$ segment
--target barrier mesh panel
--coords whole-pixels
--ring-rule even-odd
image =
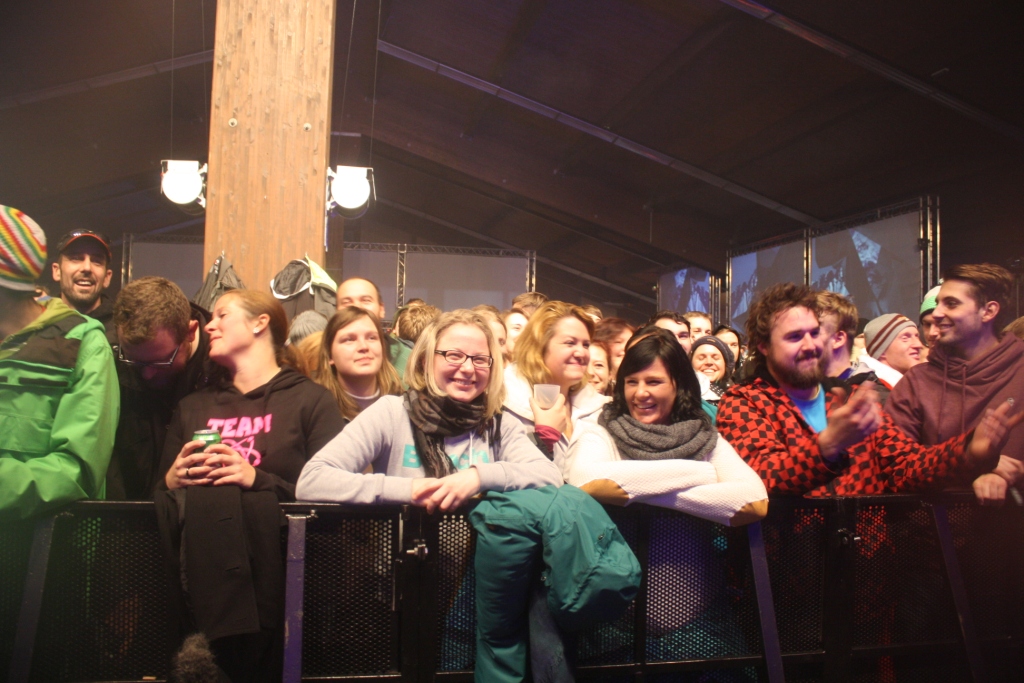
[[[392,605],[393,581],[392,549],[394,540],[393,520],[364,517],[347,518],[325,515],[307,522],[303,640],[303,675],[311,677],[385,673],[396,669]]]
[[[438,640],[437,662],[439,671],[465,671],[474,669],[476,626],[472,528],[464,513],[444,514],[439,521],[439,545],[436,558],[437,566],[438,592],[437,596],[438,632],[442,635]]]
[[[32,540],[33,526],[32,522],[5,522],[0,533],[0,586],[4,586],[0,593],[0,675],[6,677],[10,664],[21,604],[22,592]]]
[[[139,680],[146,676],[164,678],[169,661],[170,641],[166,576],[159,545],[159,534],[155,517],[150,511],[63,515],[56,520],[39,628],[34,650],[31,680],[43,682],[78,681]]]
[[[861,539],[855,544],[854,569],[854,608],[853,645],[883,645],[948,641],[958,645],[958,621],[950,593],[931,511],[916,501],[861,506],[857,512],[856,533]]]
[[[644,660],[651,662],[661,662],[746,656],[761,654],[761,635],[745,531],[733,530],[669,510],[651,508],[643,511],[609,510],[611,516],[649,574],[645,589],[646,606]],[[616,623],[598,625],[580,635],[578,647],[579,665],[591,666],[635,662],[637,609],[643,601],[639,598]],[[726,670],[647,675],[644,680],[659,681],[709,680],[736,681],[756,681],[754,668]],[[648,554],[643,558],[640,546],[643,525],[647,525]]]
[[[1024,512],[1019,508],[998,508],[961,504],[948,507],[948,514],[958,558],[978,636],[982,639],[992,638],[1021,637],[1024,633],[1024,613],[1020,610],[1024,603],[1024,543],[1019,542],[1024,536]],[[1009,543],[1006,539],[1018,539]]]
[[[636,603],[641,599],[640,594],[617,621],[609,624],[598,624],[581,632],[578,637],[576,657],[579,665],[596,665],[629,663],[634,661],[634,626],[636,619]],[[639,516],[623,508],[606,508],[610,516],[637,557],[642,567],[646,567],[646,559],[642,557],[639,548]]]
[[[827,548],[825,511],[820,507],[799,507],[788,505],[769,505],[769,516],[762,523],[781,648],[783,652],[803,652],[823,649],[823,600],[826,554]]]

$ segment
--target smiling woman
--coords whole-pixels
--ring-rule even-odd
[[[599,424],[582,424],[561,465],[565,480],[607,504],[624,505],[643,503],[674,509],[728,526],[738,526],[759,520],[767,513],[767,493],[758,475],[746,465],[729,443],[721,438],[702,409],[698,380],[675,336],[669,330],[650,328],[637,334],[624,355],[611,402],[602,410]],[[694,593],[676,610],[649,613],[647,648],[671,653],[665,659],[681,657],[696,637],[705,639],[700,647],[727,650],[743,640],[728,608],[712,589],[701,595]],[[715,565],[714,552],[701,557],[676,549],[689,547],[672,539],[658,539],[656,528],[651,543],[666,550],[653,560],[649,572],[663,580],[691,586],[693,576],[721,576],[723,569]],[[701,633],[702,623],[708,619],[719,624],[712,632]]]
[[[318,346],[313,379],[332,393],[337,401],[343,416],[350,420],[374,403],[380,396],[401,394],[401,387],[398,375],[384,351],[385,333],[378,318],[373,313],[355,306],[347,306],[338,311],[329,321]]]
[[[535,442],[558,462],[572,438],[575,424],[581,420],[596,421],[599,410],[607,400],[590,385],[588,371],[593,321],[581,308],[564,302],[549,301],[537,309],[518,338],[514,355],[515,363],[505,370],[505,382],[507,393],[504,404],[506,413],[522,422],[534,436]],[[552,406],[543,407],[534,399],[534,387],[543,384],[558,385],[559,395]]]

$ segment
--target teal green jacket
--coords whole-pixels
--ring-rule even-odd
[[[0,516],[26,518],[51,512],[65,504],[85,498],[103,499],[105,490],[105,475],[112,451],[119,414],[119,393],[113,355],[101,323],[77,313],[58,299],[50,299],[39,319],[5,339],[0,348]]]

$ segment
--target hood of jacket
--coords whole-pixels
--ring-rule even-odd
[[[529,400],[533,397],[532,385],[517,372],[516,366],[513,362],[504,369],[504,380],[506,395],[503,405],[506,409],[527,420],[533,422],[533,415]],[[610,398],[600,394],[588,384],[570,396],[570,402],[572,409],[572,420],[575,421],[597,415]]]
[[[971,360],[949,355],[945,350],[938,346],[930,351],[927,363],[911,369],[906,376],[923,375],[925,366],[933,381],[939,382],[939,399],[936,405],[938,413],[934,418],[940,439],[951,437],[973,427],[977,419],[989,405],[994,408],[993,400],[1007,392],[1019,399],[1024,392],[1024,342],[1010,334],[1004,334],[1003,338],[986,352]]]

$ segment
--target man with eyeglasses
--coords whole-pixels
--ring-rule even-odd
[[[114,361],[101,324],[80,314],[60,299],[53,298],[40,305],[35,299],[35,285],[47,260],[45,233],[31,218],[13,207],[0,206],[0,518],[24,518],[51,513],[61,506],[80,499],[104,497],[104,480],[113,445],[119,407]]]
[[[119,500],[149,500],[161,476],[158,466],[172,413],[182,398],[210,384],[222,370],[208,358],[209,338],[204,328],[209,321],[209,313],[190,302],[179,287],[167,279],[156,277],[144,277],[130,283],[120,292],[114,305],[113,319],[117,340],[115,351],[123,410],[118,426],[113,457],[107,478],[108,498]]]

